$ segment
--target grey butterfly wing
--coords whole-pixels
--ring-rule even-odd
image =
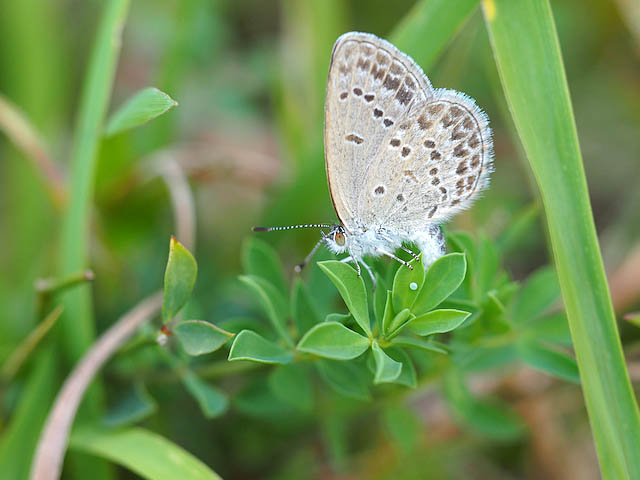
[[[382,145],[372,162],[365,180],[366,187],[362,191],[359,208],[373,213],[372,225],[380,225],[393,231],[408,234],[425,229],[426,224],[442,222],[461,210],[470,206],[479,192],[486,188],[492,168],[493,145],[487,117],[469,97],[455,91],[436,89],[429,100],[414,105],[393,130],[386,145]]]
[[[373,170],[379,166],[378,157],[384,154],[394,132],[404,119],[408,118],[414,106],[424,104],[434,97],[434,92],[427,78],[415,63],[389,43],[371,34],[351,32],[340,37],[334,45],[329,72],[325,110],[325,161],[330,191],[335,210],[340,220],[347,229],[353,231],[358,227],[372,225],[377,219],[365,199],[371,193],[367,189],[368,181],[376,174]]]

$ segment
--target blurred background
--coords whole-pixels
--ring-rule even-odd
[[[241,246],[253,226],[335,221],[326,183],[322,141],[325,83],[333,41],[349,29],[370,32],[385,38],[412,8],[413,0],[378,1],[214,0],[136,1],[130,5],[110,111],[142,87],[155,86],[179,102],[178,107],[147,125],[102,141],[97,167],[90,247],[96,329],[101,332],[141,299],[161,287],[171,233],[192,248],[200,268],[194,298],[188,307],[191,316],[214,322],[250,314],[254,306],[236,277],[241,271]],[[599,473],[579,386],[558,383],[524,368],[478,378],[477,388],[499,392],[513,404],[528,424],[530,434],[515,442],[493,442],[458,428],[436,394],[420,389],[405,399],[414,417],[404,418],[415,431],[411,445],[393,427],[404,419],[386,419],[386,410],[375,403],[362,407],[345,400],[341,412],[302,418],[288,418],[279,412],[236,408],[218,419],[205,421],[189,396],[154,372],[147,385],[159,405],[147,424],[190,451],[228,479],[261,478],[423,478],[426,470],[432,478],[598,478]],[[55,274],[62,203],[57,196],[64,185],[82,83],[102,6],[102,1],[0,1],[0,96],[23,112],[40,135],[45,151],[35,160],[22,154],[3,133],[0,141],[0,361],[38,324],[34,281]],[[562,47],[595,218],[618,316],[638,309],[640,296],[640,62],[640,7],[628,0],[555,0],[551,2]],[[505,268],[518,280],[550,260],[535,184],[514,131],[500,85],[481,11],[476,9],[427,73],[433,85],[466,92],[488,113],[495,136],[495,170],[490,188],[472,209],[456,217],[448,230],[462,229],[497,238],[513,224],[519,229],[514,241],[501,245]],[[301,230],[262,237],[278,249],[289,276],[317,239],[317,232]],[[133,378],[146,380],[142,359],[133,371],[117,363],[104,373],[108,400]],[[634,382],[640,380],[637,328],[619,323]],[[28,369],[3,393],[0,430],[13,411]],[[186,224],[178,232],[173,209]],[[119,478],[133,478],[122,469]]]

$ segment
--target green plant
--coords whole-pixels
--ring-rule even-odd
[[[241,278],[260,307],[267,322],[255,319],[260,328],[242,328],[224,320],[220,322],[230,333],[205,322],[189,320],[177,324],[173,331],[183,351],[192,357],[222,349],[232,335],[228,356],[229,361],[253,362],[271,370],[266,385],[262,375],[250,379],[244,388],[253,394],[248,398],[238,394],[231,404],[269,418],[271,411],[259,413],[264,401],[289,404],[302,413],[313,410],[315,396],[310,393],[319,378],[337,395],[363,401],[380,396],[389,398],[425,383],[441,381],[452,410],[461,421],[487,435],[501,439],[517,437],[523,433],[523,423],[513,411],[496,399],[489,400],[470,394],[465,385],[465,377],[472,372],[503,367],[518,359],[543,372],[574,382],[579,382],[576,364],[565,348],[571,343],[564,315],[551,307],[560,295],[554,271],[541,269],[522,288],[501,269],[497,251],[485,237],[477,241],[460,232],[448,237],[455,251],[439,259],[427,270],[414,261],[414,269],[381,266],[376,272],[379,284],[374,293],[350,265],[334,260],[323,261],[310,268],[321,270],[337,291],[348,309],[327,314],[323,319],[315,313],[314,292],[296,278],[290,294],[286,293],[286,282],[276,253],[263,241],[253,238],[246,242],[244,252],[246,275]],[[172,276],[171,272],[180,271],[179,262],[193,265],[193,258],[182,248],[172,247],[165,283],[165,302],[179,293],[182,305],[193,275]],[[191,392],[208,414],[197,389],[191,388]],[[189,365],[193,361],[184,359],[180,365]]]

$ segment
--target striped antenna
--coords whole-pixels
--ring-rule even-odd
[[[277,231],[282,230],[286,230],[302,228],[332,228],[334,225],[324,224],[302,224],[300,225],[285,226],[275,227],[252,227],[252,231],[256,232],[260,231],[261,232]]]

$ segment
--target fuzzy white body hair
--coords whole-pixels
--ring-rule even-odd
[[[325,242],[329,250],[335,254],[348,253],[354,262],[364,263],[363,258],[367,256],[375,257],[384,256],[390,256],[405,243],[412,243],[418,246],[423,255],[422,259],[425,269],[446,252],[444,238],[439,227],[434,224],[428,224],[425,229],[410,233],[396,231],[380,226],[376,228],[360,228],[353,232],[343,230],[344,244],[340,246],[335,240],[335,235],[331,234],[325,237]]]

